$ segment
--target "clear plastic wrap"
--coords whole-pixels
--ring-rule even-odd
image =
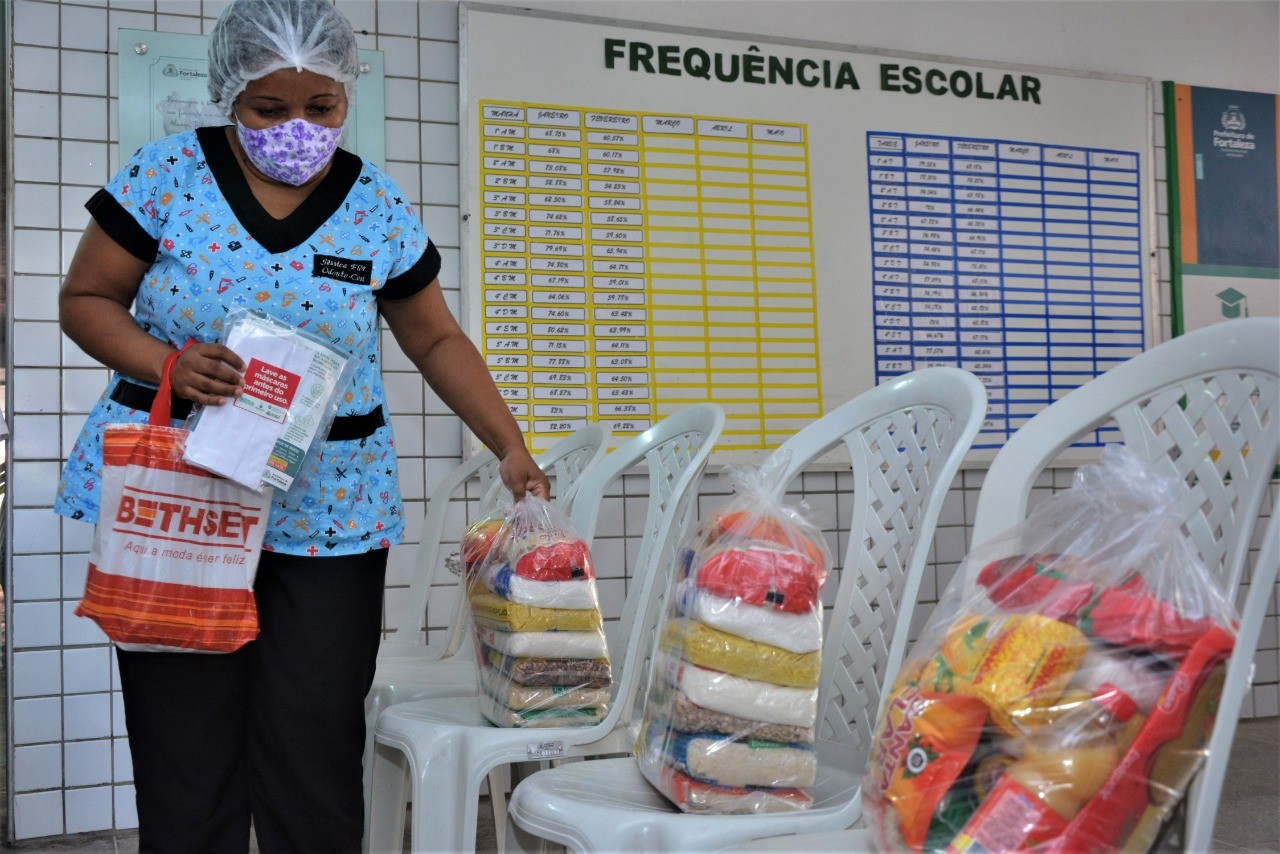
[[[880,851],[1148,851],[1203,758],[1238,622],[1228,599],[1191,548],[1176,514],[1178,486],[1124,446],[1108,446],[1099,463],[1078,469],[1073,487],[1040,503],[1021,524],[969,553],[916,642],[880,714],[861,793],[869,825]]]
[[[521,500],[473,522],[462,539],[461,552],[467,579],[467,594],[473,620],[482,712],[493,724],[506,727],[532,727],[592,725],[605,717],[610,700],[611,673],[590,550],[556,506],[528,492]]]
[[[796,508],[783,505],[772,496],[785,467],[775,462],[763,468],[733,468],[725,474],[736,493],[727,506],[702,522],[681,547],[681,560],[658,635],[651,681],[636,753],[642,774],[682,811],[715,814],[762,813],[808,808],[818,766],[814,742],[822,640],[822,605],[818,595],[832,564],[820,531]]]
[[[223,342],[246,362],[243,394],[224,406],[197,408],[182,459],[256,491],[271,485],[285,495],[285,502],[305,491],[304,483],[293,489],[310,454],[314,454],[327,436],[339,404],[339,392],[349,384],[356,366],[350,353],[319,336],[272,319],[259,312],[236,308],[228,314]]]

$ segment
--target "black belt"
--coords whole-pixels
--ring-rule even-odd
[[[380,405],[369,412],[350,416],[337,416],[333,420],[327,437],[327,441],[345,441],[369,437],[386,422]],[[149,412],[157,390],[122,379],[111,392],[110,399],[131,409]],[[182,420],[189,416],[192,406],[191,401],[174,397],[172,401],[172,418]]]

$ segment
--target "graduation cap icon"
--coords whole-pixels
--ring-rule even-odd
[[[1246,295],[1231,287],[1216,294],[1221,303],[1222,316],[1226,318],[1248,317],[1248,312]]]

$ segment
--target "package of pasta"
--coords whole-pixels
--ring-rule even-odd
[[[466,590],[475,633],[478,681],[483,714],[494,725],[508,727],[580,726],[598,723],[607,714],[612,678],[590,549],[561,511],[552,504],[528,492],[524,498],[472,523],[462,538],[460,553],[466,574]]]
[[[879,850],[963,854],[991,851],[1148,851],[1204,759],[1227,661],[1233,649],[1237,620],[1229,601],[1185,537],[1177,509],[1182,487],[1124,446],[1108,446],[1097,463],[1079,468],[1071,487],[1040,502],[1022,523],[970,551],[945,591],[882,703],[861,790],[871,834]]]
[[[780,502],[782,467],[775,462],[763,468],[730,469],[725,475],[736,493],[725,507],[706,517],[682,545],[668,604],[656,637],[642,730],[635,749],[640,768],[647,780],[684,812],[722,814],[781,812],[808,809],[818,769],[814,740],[822,641],[822,606],[819,595],[832,563],[821,532],[800,509]]]

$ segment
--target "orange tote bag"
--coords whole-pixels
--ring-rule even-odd
[[[177,351],[165,363],[163,376],[147,424],[111,424],[104,431],[102,498],[84,594],[75,614],[93,619],[119,648],[144,651],[231,652],[254,639],[259,631],[253,584],[269,513],[272,489],[260,494],[181,460],[188,430],[170,427],[170,375]]]

